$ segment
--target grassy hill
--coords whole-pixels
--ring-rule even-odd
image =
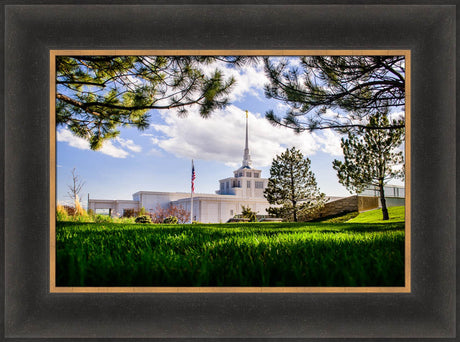
[[[349,223],[373,223],[396,222],[404,222],[405,218],[405,206],[399,206],[397,207],[389,207],[388,210],[390,219],[386,221],[383,221],[382,216],[382,210],[380,209],[371,210],[364,212],[360,213],[359,215],[354,218],[347,221]]]

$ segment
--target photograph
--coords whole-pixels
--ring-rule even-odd
[[[3,215],[2,254],[4,269],[0,281],[3,294],[1,340],[141,340],[272,341],[454,339],[458,331],[457,242],[457,92],[456,7],[450,1],[431,4],[403,1],[397,4],[369,2],[303,0],[290,3],[276,1],[196,2],[145,0],[133,3],[63,0],[56,3],[9,0],[3,5],[3,108]]]
[[[408,93],[410,88],[410,50],[305,51],[292,53],[268,51],[205,51],[198,53],[190,51],[156,51],[52,50],[50,55],[51,95],[51,153],[55,153],[54,201],[55,217],[51,225],[51,292],[104,290],[157,292],[166,289],[178,291],[293,292],[410,292],[410,224],[408,219],[410,144]]]

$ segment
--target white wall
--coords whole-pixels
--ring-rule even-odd
[[[249,206],[254,211],[262,215],[266,215],[267,213],[265,209],[271,205],[264,199],[249,199],[236,197],[234,198],[228,198],[231,196],[218,196],[208,197],[202,196],[194,198],[193,204],[194,206],[194,216],[196,216],[196,221],[207,223],[224,223],[237,214],[241,214],[242,210],[241,206]],[[173,202],[174,205],[180,206],[189,211],[190,211],[190,198],[186,198]]]
[[[132,201],[130,202],[120,201],[116,201],[118,202],[114,212],[112,212],[112,216],[122,216],[123,214],[123,210],[126,209],[131,209],[138,210],[139,208],[139,203],[137,202]]]
[[[171,202],[183,198],[190,197],[190,194],[184,193],[178,193],[170,192],[172,193],[162,192],[138,192],[132,196],[139,198],[140,206],[145,208],[149,212],[155,211],[158,205],[163,208],[167,208]]]
[[[123,213],[123,209],[132,209],[139,210],[139,202],[135,201],[125,200],[104,200],[90,199],[89,202],[88,208],[95,212],[97,208],[98,209],[111,209],[111,216],[121,216]]]

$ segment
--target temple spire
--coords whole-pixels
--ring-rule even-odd
[[[245,143],[244,156],[243,160],[242,167],[251,167],[252,163],[249,152],[248,143],[248,112],[246,109],[246,134]]]

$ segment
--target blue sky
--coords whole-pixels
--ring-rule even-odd
[[[267,82],[261,66],[249,65],[239,70],[228,68],[220,63],[217,67],[236,78],[237,84],[230,96],[231,104],[224,109],[214,112],[210,118],[204,119],[198,116],[197,108],[190,108],[187,118],[179,118],[174,111],[151,111],[151,125],[146,131],[140,131],[135,128],[121,128],[121,135],[114,140],[105,142],[99,151],[91,151],[86,141],[73,135],[61,126],[57,128],[57,199],[60,204],[69,202],[67,195],[67,185],[71,183],[71,172],[74,167],[85,183],[81,193],[82,203],[86,206],[88,193],[92,199],[132,199],[132,194],[140,190],[155,191],[190,192],[191,159],[194,159],[196,174],[195,193],[214,193],[218,188],[218,180],[232,176],[232,171],[241,165],[245,140],[245,110],[249,111],[249,148],[254,167],[262,170],[262,176],[268,178],[270,165],[273,158],[287,148],[295,146],[311,159],[311,166],[321,191],[330,196],[345,196],[351,194],[338,182],[336,174],[332,167],[332,161],[341,157],[340,135],[329,130],[297,134],[286,128],[272,126],[263,116],[266,111],[271,109],[282,113],[286,108],[283,104],[264,98],[263,85]],[[395,180],[392,184],[402,184]]]

